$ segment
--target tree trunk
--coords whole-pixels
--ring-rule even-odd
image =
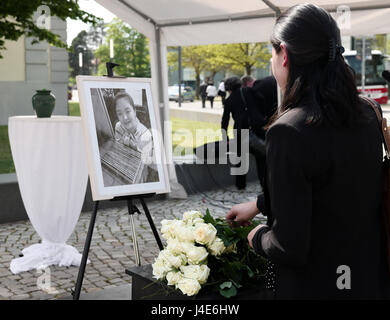
[[[214,79],[217,72],[218,71],[213,71],[211,75],[210,79],[214,84]]]
[[[251,75],[251,71],[252,71],[251,65],[246,64],[245,69],[246,71],[246,75],[250,76]]]
[[[196,72],[196,98],[199,99],[200,89],[200,72]]]

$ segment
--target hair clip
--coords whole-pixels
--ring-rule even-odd
[[[336,45],[336,49],[337,53],[341,54],[342,55],[345,51],[344,47],[340,45]]]
[[[338,44],[334,38],[333,38],[329,40],[329,61],[335,61],[336,55],[337,53],[342,55],[345,51],[344,47]]]

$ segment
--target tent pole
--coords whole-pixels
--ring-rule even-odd
[[[167,164],[170,183],[171,191],[168,195],[171,198],[179,199],[183,199],[187,198],[187,193],[182,185],[178,183],[174,161],[173,163],[172,147],[170,129],[170,125],[166,125],[166,123],[169,124],[169,103],[165,104],[165,99],[164,90],[167,92],[165,85],[168,85],[168,81],[164,81],[163,72],[167,72],[166,67],[166,55],[162,55],[161,36],[161,29],[156,25],[155,38],[156,52],[157,68],[156,72],[158,85],[158,101],[159,107],[162,112],[160,112],[161,124],[162,131],[165,150],[166,156],[168,162]],[[166,50],[166,47],[163,48]]]
[[[155,37],[156,49],[157,71],[158,93],[158,104],[160,108],[165,108],[164,104],[163,87],[162,71],[161,50],[160,29],[160,28],[156,26]],[[165,112],[161,112],[163,113],[160,113],[161,127],[162,128],[163,136],[165,137],[164,127],[165,117]]]
[[[263,2],[271,9],[275,12],[277,18],[278,17],[281,15],[281,10],[269,0],[262,0],[262,2]]]

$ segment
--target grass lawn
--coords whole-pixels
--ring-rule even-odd
[[[80,116],[80,112],[79,103],[77,102],[70,102],[69,100],[68,104],[69,108],[69,115],[72,116]]]
[[[0,174],[4,174],[13,173],[15,172],[15,170],[12,158],[11,152],[8,135],[8,126],[0,126]]]
[[[186,120],[178,118],[171,118],[172,124],[172,137],[173,155],[180,156],[178,155],[193,154],[193,148],[200,146],[204,144],[222,139],[221,128],[220,123],[215,123]],[[233,128],[229,126],[228,133],[231,138],[233,135]]]

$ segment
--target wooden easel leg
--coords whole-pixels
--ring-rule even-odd
[[[154,223],[150,213],[145,202],[143,198],[141,196],[140,200],[144,211],[150,225],[155,238],[157,243],[160,250],[164,250],[163,245]]]
[[[73,293],[73,300],[79,300],[82,284],[83,280],[89,252],[92,237],[96,218],[99,202],[100,201],[96,201],[95,204],[93,213],[92,213],[90,222],[88,232],[85,243],[83,253],[79,270],[75,289]]]

